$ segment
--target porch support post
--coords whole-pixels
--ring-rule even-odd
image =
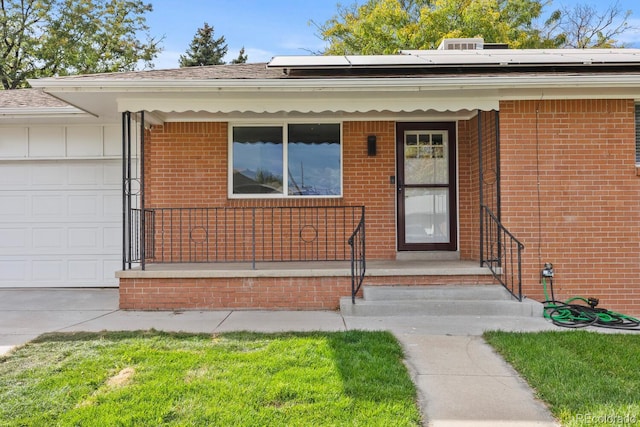
[[[483,184],[484,180],[482,147],[483,143],[482,132],[482,111],[478,109],[478,127],[477,131],[478,135],[478,142],[479,188],[479,208],[480,244],[480,267],[484,266],[484,234],[483,211],[484,195]]]
[[[125,270],[131,268],[130,257],[130,252],[128,246],[128,230],[130,210],[130,195],[127,190],[128,178],[128,173],[130,169],[130,158],[129,154],[130,150],[130,112],[123,112],[122,115],[122,269]]]
[[[145,200],[145,169],[144,165],[145,143],[145,118],[144,111],[140,111],[140,122],[138,131],[140,132],[140,204],[141,226],[141,246],[140,250],[141,260],[141,269],[145,271],[146,245],[146,223]]]

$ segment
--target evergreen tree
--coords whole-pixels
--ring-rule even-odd
[[[205,22],[203,27],[198,29],[185,55],[181,55],[179,61],[180,67],[215,65],[220,65],[224,64],[223,58],[229,50],[224,36],[218,38],[214,38],[214,28],[210,26]]]
[[[245,49],[246,48],[242,47],[237,58],[231,61],[233,62],[230,63],[235,64],[242,64],[247,62],[248,56],[249,55],[245,54]]]

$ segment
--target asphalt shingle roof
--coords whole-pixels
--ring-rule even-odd
[[[276,69],[267,69],[266,63],[252,63],[248,64],[236,64],[205,66],[188,67],[172,69],[137,71],[112,73],[90,74],[59,77],[56,79],[65,80],[90,80],[94,81],[107,80],[178,80],[182,79],[187,80],[234,79],[275,79],[284,77],[282,70]]]
[[[68,107],[68,104],[46,93],[39,89],[14,89],[12,90],[0,90],[0,109],[37,108],[57,108]]]

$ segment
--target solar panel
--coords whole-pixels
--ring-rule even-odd
[[[377,67],[386,67],[401,68],[408,67],[485,66],[500,65],[504,66],[547,65],[613,64],[640,64],[640,49],[525,49],[519,50],[502,49],[490,50],[475,49],[471,50],[402,50],[398,55],[357,55],[335,56],[275,56],[267,66],[271,68],[286,68],[295,69],[299,68],[320,69],[326,68]]]
[[[345,56],[297,56],[279,56],[273,57],[271,61],[267,65],[267,67],[282,68],[303,68],[310,67],[308,68],[327,67],[348,67],[350,64]]]

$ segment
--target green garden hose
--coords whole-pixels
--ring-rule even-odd
[[[564,301],[556,301],[553,292],[553,272],[545,267],[542,276],[542,282],[544,290],[545,299],[544,304],[544,317],[552,321],[555,325],[568,328],[580,328],[591,326],[623,330],[632,330],[639,331],[640,320],[630,316],[612,311],[602,308],[595,308],[599,301],[595,298],[574,297]],[[549,298],[547,286],[547,277],[550,280],[551,298]],[[574,303],[578,301],[587,304]]]

